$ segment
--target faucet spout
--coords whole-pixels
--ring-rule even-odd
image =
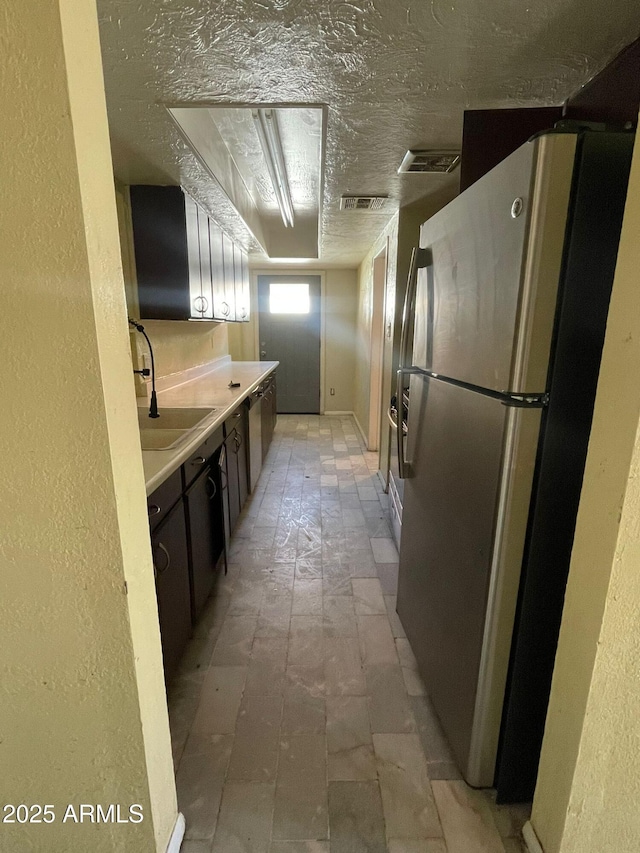
[[[153,350],[151,342],[142,324],[138,321],[128,318],[129,324],[142,334],[146,340],[149,348],[151,361],[151,375],[152,391],[150,400],[149,417],[154,418],[160,417],[158,410],[157,399],[155,385],[155,366]],[[145,368],[141,370],[134,370],[134,373],[138,373],[145,376],[149,374],[149,370]]]

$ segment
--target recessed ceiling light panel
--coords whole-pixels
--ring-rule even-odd
[[[420,150],[414,149],[407,152],[398,170],[398,174],[405,173],[450,173],[458,166],[460,159],[460,152],[447,150],[432,150],[424,149]]]

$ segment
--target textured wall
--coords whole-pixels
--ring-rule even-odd
[[[384,248],[388,241],[387,272],[387,282],[396,282],[396,275],[398,236],[398,218],[396,214],[390,221],[374,243],[358,269],[358,304],[356,338],[356,359],[354,401],[354,413],[363,434],[367,436],[369,420],[370,392],[372,301],[373,297],[373,260]],[[392,311],[385,319],[385,328],[393,315]],[[384,426],[381,430],[381,436],[385,431]],[[389,302],[386,309],[392,307]],[[386,405],[383,397],[382,404]]]
[[[640,304],[638,300],[638,271],[640,264],[640,147],[636,145],[619,253],[570,571],[532,817],[533,826],[546,853],[636,853],[640,844],[640,777],[637,770],[640,760],[640,530],[640,434],[637,430],[640,416]]]
[[[354,407],[355,345],[357,310],[357,270],[332,270],[325,271],[325,379],[324,400],[325,411],[352,411]],[[330,390],[333,386],[336,395],[330,396]]]
[[[164,851],[176,813],[176,807],[140,455],[134,401],[95,9],[92,0],[65,0],[34,4],[8,0],[3,5],[0,59],[0,90],[4,119],[0,155],[4,165],[1,214],[3,415],[0,419],[1,460],[0,683],[0,802],[54,804],[58,817],[54,824],[0,824],[0,849],[8,851]],[[143,804],[145,820],[138,824],[62,824],[66,804],[95,803]]]

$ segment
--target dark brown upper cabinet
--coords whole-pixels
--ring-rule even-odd
[[[242,321],[249,320],[249,276],[246,252],[233,242],[193,199],[179,187],[135,185],[130,187],[134,243],[140,312],[142,319]]]

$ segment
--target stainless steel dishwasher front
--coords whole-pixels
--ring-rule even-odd
[[[249,480],[251,493],[253,492],[259,476],[262,465],[262,408],[263,386],[262,384],[248,397],[249,411]]]

